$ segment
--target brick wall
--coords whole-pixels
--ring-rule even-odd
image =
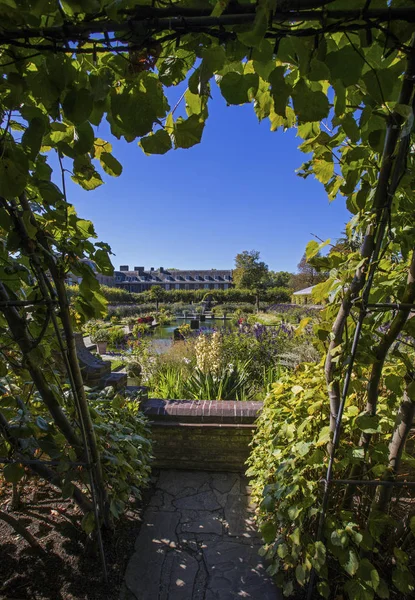
[[[157,468],[167,468],[224,471],[245,471],[245,462],[249,454],[249,446],[255,427],[255,419],[262,407],[262,402],[212,401],[167,400],[150,399],[143,402],[142,409],[151,422],[155,459],[153,465]]]

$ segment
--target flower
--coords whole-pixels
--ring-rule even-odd
[[[184,357],[183,360],[184,363],[186,364],[190,364],[191,362],[192,361],[188,358]]]

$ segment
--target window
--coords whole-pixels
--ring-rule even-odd
[[[178,290],[180,289],[180,284],[175,284],[175,289]]]
[[[165,287],[166,291],[170,290],[170,285],[168,284],[167,283]]]
[[[227,285],[225,282],[224,287],[225,290],[228,289],[229,285],[228,287],[228,283]]]
[[[214,289],[218,289],[219,287],[219,286],[216,282],[214,285]]]
[[[209,289],[209,284],[204,284],[204,289]]]

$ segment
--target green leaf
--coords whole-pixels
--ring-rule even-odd
[[[324,581],[320,581],[317,585],[317,589],[321,596],[322,596],[327,599],[330,597],[330,588],[328,582],[323,580]]]
[[[317,180],[326,185],[334,175],[334,165],[333,160],[313,159],[312,165],[313,171]]]
[[[359,568],[357,574],[358,578],[363,582],[365,586],[369,587],[376,591],[378,587],[380,580],[378,572],[369,560],[364,557],[360,562]]]
[[[198,94],[194,94],[188,89],[185,94],[186,110],[188,116],[195,114],[202,115],[205,120],[207,117],[207,97]]]
[[[319,251],[320,247],[319,243],[315,240],[311,240],[308,244],[307,243],[305,255],[306,253],[306,260],[308,260],[313,257],[316,256]]]
[[[311,559],[312,565],[318,573],[326,562],[326,548],[323,543],[319,541],[314,543],[314,547],[313,551],[314,553]]]
[[[66,118],[74,124],[81,124],[86,121],[91,113],[93,106],[93,98],[91,93],[87,88],[82,88],[78,90],[72,90],[67,93],[63,102],[62,107]]]
[[[415,382],[413,381],[407,385],[406,390],[409,397],[412,401],[415,401]]]
[[[326,444],[330,441],[331,436],[330,427],[326,426],[321,429],[319,437],[316,443],[317,446],[320,446]]]
[[[275,540],[276,532],[276,524],[271,522],[272,521],[267,521],[260,526],[260,532],[263,538],[266,543],[270,543],[274,541]]]
[[[86,122],[77,126],[76,129],[77,140],[75,141],[74,148],[75,153],[80,154],[84,154],[91,151],[94,145],[95,135],[94,137],[94,132],[89,122]]]
[[[165,129],[161,129],[152,134],[146,137],[143,137],[139,143],[143,150],[147,154],[158,154],[162,155],[169,151],[172,147],[171,137]]]
[[[298,582],[300,586],[304,586],[306,579],[306,571],[303,565],[298,565],[296,568],[295,573],[297,581]]]
[[[349,549],[346,554],[346,558],[340,561],[344,569],[348,574],[352,576],[357,572],[359,565],[359,560],[354,550],[353,549]]]
[[[330,73],[329,69],[325,63],[315,58],[313,58],[310,63],[310,70],[308,74],[308,80],[313,81],[330,80]]]
[[[358,82],[361,75],[364,64],[364,59],[360,56],[356,50],[349,45],[347,45],[340,49],[329,53],[328,53],[325,59],[325,63],[330,71],[331,77],[331,81],[336,80],[341,80],[345,87],[352,85]]]
[[[394,70],[390,68],[383,69],[369,70],[363,77],[366,86],[367,92],[371,97],[374,100],[381,105],[386,102],[395,100],[398,98],[395,94],[395,86],[399,85],[397,74]]]
[[[285,117],[286,115],[286,108],[290,94],[291,94],[292,90],[291,86],[287,82],[285,76],[286,67],[278,66],[270,74],[268,79],[271,86],[271,91],[274,102],[274,109],[276,114]]]
[[[372,589],[367,587],[361,582],[354,579],[349,581],[345,584],[344,588],[348,596],[349,600],[374,600],[374,593]]]
[[[374,434],[380,431],[379,426],[380,417],[377,415],[371,415],[366,413],[362,413],[356,418],[355,423],[358,428],[365,433],[369,433]]]
[[[176,148],[189,148],[200,142],[205,124],[205,121],[197,115],[192,115],[186,119],[178,118],[174,125],[174,139]]]
[[[15,463],[5,464],[3,471],[3,475],[6,480],[7,481],[15,484],[19,482],[25,474],[25,469],[19,464]]]
[[[70,143],[74,141],[75,130],[73,126],[65,123],[56,122],[51,124],[51,130],[49,134],[50,141],[54,144],[61,142],[65,142]]]
[[[94,514],[91,510],[90,512],[86,513],[83,518],[81,522],[81,525],[84,531],[88,534],[90,534],[95,528],[95,518]]]
[[[73,494],[73,492],[75,488],[74,484],[69,480],[66,480],[62,487],[62,496],[64,499],[71,498]]]
[[[39,181],[36,186],[43,200],[46,204],[53,205],[57,202],[63,198],[63,194],[55,184],[49,181]]]
[[[415,582],[414,577],[410,571],[406,568],[400,568],[394,569],[392,575],[392,579],[393,583],[398,590],[403,594],[407,594],[414,591],[415,587]]]
[[[218,45],[214,45],[202,48],[200,55],[203,60],[201,67],[202,74],[209,78],[216,72],[219,71],[223,68],[226,60],[226,55],[225,50],[222,46]]]
[[[329,115],[329,102],[327,97],[323,92],[311,90],[303,79],[300,79],[294,87],[292,93],[294,109],[300,123],[305,122],[320,121]]]
[[[349,538],[347,534],[344,530],[336,530],[331,533],[331,541],[333,545],[343,548],[347,547],[349,542]]]
[[[353,117],[352,113],[348,113],[341,118],[341,123],[346,135],[350,138],[351,142],[356,143],[360,138],[360,130],[354,118]]]
[[[294,586],[292,581],[288,581],[283,584],[283,595],[286,597],[288,597],[292,595],[294,591]]]
[[[255,73],[249,73],[245,75],[234,72],[229,72],[221,78],[220,85],[221,92],[226,101],[230,104],[240,105],[252,101],[258,89],[259,81],[259,76]]]
[[[95,189],[103,184],[103,180],[99,174],[95,172],[95,174],[87,178],[86,178],[81,175],[74,175],[70,178],[76,183],[80,185],[84,189],[89,191]]]
[[[100,158],[100,163],[105,172],[109,175],[113,177],[117,177],[121,175],[122,171],[122,166],[116,158],[111,154],[107,152],[102,152]]]
[[[22,144],[31,159],[34,161],[40,150],[42,143],[43,136],[45,131],[45,121],[41,118],[36,117],[30,121],[29,125],[22,137]]]
[[[157,64],[159,65],[159,78],[163,85],[169,86],[176,85],[185,79],[187,74],[192,67],[196,59],[195,53],[188,50],[179,48],[174,54],[161,58]]]
[[[112,129],[115,127],[114,133],[124,135],[130,141],[136,137],[146,135],[153,129],[153,125],[166,115],[168,108],[168,104],[163,92],[163,88],[161,82],[157,80],[155,76],[149,73],[141,73],[137,82],[132,88],[125,88],[121,93],[112,89],[110,107],[110,113],[108,117]]]
[[[7,198],[13,198],[20,195],[24,190],[26,186],[28,175],[28,160],[26,155],[21,148],[14,146],[11,148],[7,148],[0,159],[0,196]]]
[[[379,584],[376,590],[376,593],[379,598],[388,600],[390,596],[388,585],[384,579],[380,579]]]

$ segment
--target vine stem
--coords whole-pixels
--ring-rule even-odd
[[[402,139],[398,154],[396,151],[401,135],[404,118],[394,110],[388,123],[379,176],[373,201],[372,210],[376,217],[374,228],[370,227],[366,234],[361,252],[363,263],[356,271],[354,278],[343,300],[332,330],[332,338],[326,358],[325,370],[330,406],[330,430],[333,436],[329,448],[329,460],[325,479],[322,503],[316,538],[320,542],[324,536],[324,528],[329,502],[335,455],[340,440],[342,419],[354,366],[355,358],[366,313],[366,306],[370,293],[388,222],[388,218],[396,190],[393,186],[397,172],[406,156],[409,146]],[[333,350],[343,342],[343,332],[354,302],[363,289],[362,303],[355,331],[342,390],[340,394],[340,383],[336,376]],[[411,105],[415,81],[415,34],[412,39],[411,49],[398,102],[400,104]],[[307,600],[312,600],[316,575],[314,568],[311,573],[307,594]]]

